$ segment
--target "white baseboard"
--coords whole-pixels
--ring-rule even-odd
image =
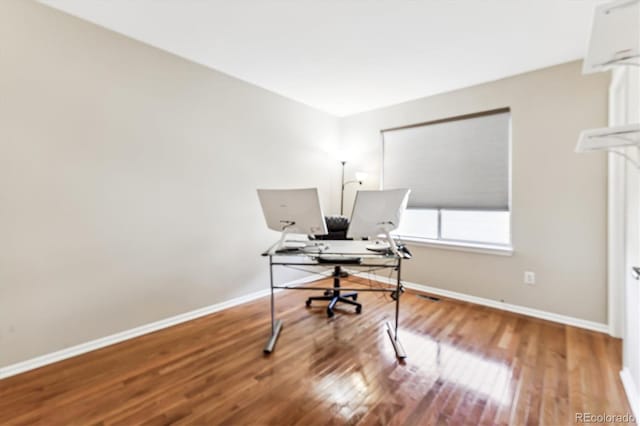
[[[628,368],[624,367],[620,372],[620,375],[626,395],[634,416],[636,420],[640,419],[640,393],[634,381]]]
[[[270,294],[270,288],[262,290],[178,315],[117,333],[30,359],[0,368],[0,380],[12,376],[51,364],[127,340],[179,324],[226,309],[246,303]],[[314,274],[287,283],[282,285],[297,286],[327,277],[325,275]]]
[[[467,302],[542,319],[563,324],[608,334],[609,328],[607,324],[595,322],[536,309],[507,303],[475,296],[469,295],[410,282],[403,280],[403,284],[406,288],[448,298]],[[354,275],[367,279],[375,280],[383,283],[395,285],[397,280],[386,277],[370,274],[365,272],[349,271]]]

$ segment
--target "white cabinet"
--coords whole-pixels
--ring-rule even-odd
[[[595,9],[588,49],[583,66],[583,73],[585,74],[607,70],[616,65],[623,64],[638,64],[640,57],[640,36],[638,32],[638,21],[640,14],[640,0],[619,0],[600,5]]]

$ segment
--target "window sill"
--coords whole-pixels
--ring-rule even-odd
[[[422,246],[443,249],[468,252],[506,256],[512,256],[514,251],[512,246],[463,242],[455,241],[449,241],[426,239],[414,237],[405,237],[395,236],[402,241],[410,245]]]

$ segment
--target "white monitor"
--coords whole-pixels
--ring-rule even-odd
[[[308,188],[304,189],[257,189],[258,194],[267,226],[271,229],[285,234],[294,233],[302,234],[323,235],[328,233],[318,194],[317,188]]]
[[[389,233],[398,228],[402,216],[407,204],[410,191],[409,189],[394,189],[390,190],[368,191],[357,191],[350,223],[347,234],[349,238],[376,237],[382,233],[390,239]],[[393,245],[392,241],[388,242]]]

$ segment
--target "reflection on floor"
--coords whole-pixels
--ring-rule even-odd
[[[428,336],[421,335],[407,330],[402,337],[408,342],[407,346],[410,353],[422,353],[427,362],[419,367],[425,375],[432,371],[437,371],[442,379],[456,384],[493,401],[502,405],[510,404],[513,396],[510,391],[508,384],[511,379],[510,369],[507,364],[486,359],[482,355],[459,349],[449,344],[440,342]]]
[[[576,412],[623,414],[630,413],[618,376],[620,368],[620,341],[604,335],[469,304],[444,300],[437,302],[406,292],[402,297],[400,338],[409,356],[404,363],[398,362],[383,326],[384,321],[392,319],[394,310],[389,297],[378,293],[360,293],[364,313],[357,315],[348,307],[337,309],[335,318],[327,319],[323,305],[307,309],[303,304],[309,293],[293,291],[277,294],[279,316],[285,323],[274,353],[265,358],[261,351],[269,333],[269,304],[266,298],[25,374],[0,381],[0,424],[144,424],[271,424],[275,425],[356,424],[487,424],[575,424]]]

